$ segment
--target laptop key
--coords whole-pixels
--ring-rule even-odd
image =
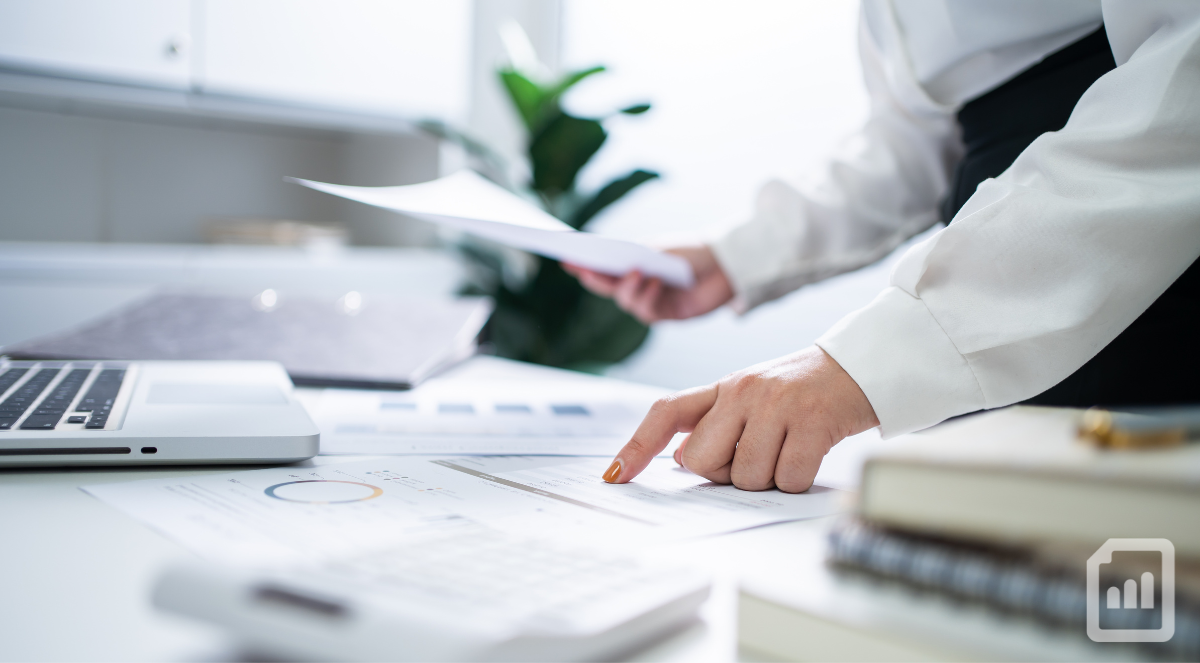
[[[34,414],[29,416],[20,426],[20,430],[53,430],[60,419],[60,415],[38,415]]]

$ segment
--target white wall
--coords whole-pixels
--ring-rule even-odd
[[[608,143],[583,177],[584,186],[596,186],[635,167],[650,167],[663,173],[663,181],[648,184],[626,201],[610,209],[593,229],[631,237],[645,237],[667,232],[692,232],[703,227],[747,218],[757,188],[770,177],[799,173],[811,167],[865,120],[867,107],[855,45],[857,3],[853,0],[749,0],[737,3],[712,0],[570,0],[565,4],[563,64],[574,68],[604,63],[611,70],[579,86],[567,101],[570,108],[583,113],[601,114],[626,103],[649,100],[655,107],[644,116],[613,118]]]

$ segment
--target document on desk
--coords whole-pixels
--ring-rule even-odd
[[[602,273],[619,275],[636,270],[679,287],[690,287],[695,279],[690,264],[682,258],[652,249],[642,244],[575,230],[531,203],[469,170],[463,170],[446,177],[420,184],[385,187],[361,187],[330,184],[295,178],[287,179],[312,189],[423,219],[520,249],[583,266]]]
[[[634,551],[647,545],[832,514],[845,507],[845,493],[816,485],[805,494],[791,495],[776,491],[746,492],[709,482],[678,467],[669,459],[657,458],[646,471],[630,484],[610,485],[600,479],[608,459],[516,456],[396,457],[244,471],[225,474],[94,485],[82,489],[161,532],[204,557],[228,564],[257,565],[331,558],[385,548],[438,524],[469,521],[512,534]]]
[[[332,389],[298,394],[321,431],[321,454],[527,454],[601,456],[610,459],[628,441],[655,400],[670,390],[587,376],[591,379],[527,381],[475,380],[437,377],[407,392],[391,392]]]

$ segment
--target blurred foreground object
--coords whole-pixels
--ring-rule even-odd
[[[1080,436],[1098,446],[1119,449],[1140,449],[1175,446],[1189,439],[1200,437],[1200,407],[1153,407],[1112,410],[1100,408],[1090,408],[1082,415],[1079,428]]]
[[[567,547],[548,539],[525,539],[445,516],[424,531],[411,532],[408,543],[383,547],[370,553],[313,564],[273,564],[270,571],[196,564],[172,567],[160,576],[152,598],[158,608],[223,627],[250,650],[280,660],[354,661],[541,661],[613,660],[689,623],[708,595],[709,581],[705,574],[675,565],[650,564],[633,557],[578,545]]]
[[[1082,410],[1015,406],[950,422],[897,440],[868,458],[863,468],[857,515],[830,526],[823,547],[814,535],[798,558],[789,558],[794,574],[751,572],[740,593],[739,641],[742,646],[783,659],[892,660],[1195,660],[1200,654],[1200,490],[1200,444],[1134,451],[1099,448],[1078,436]],[[1109,588],[1105,605],[1094,608],[1101,629],[1153,632],[1173,618],[1173,635],[1167,640],[1090,641],[1089,575],[1096,553],[1111,540],[1167,539],[1174,545],[1174,567],[1168,584],[1165,557],[1138,547],[1111,554],[1098,570],[1099,589]],[[1130,578],[1140,578],[1141,605],[1131,605]],[[1112,596],[1124,582],[1124,605]]]
[[[1112,537],[1170,538],[1180,556],[1200,557],[1200,483],[1200,445],[1187,445],[1134,453],[1097,448],[1077,438],[1080,410],[1016,406],[944,424],[869,459],[863,469],[860,514],[879,525],[904,528],[927,534],[1017,544],[1031,544],[1049,540],[1068,541],[1097,546]]]
[[[213,244],[292,246],[314,249],[339,249],[348,245],[348,230],[340,224],[320,224],[289,220],[246,218],[211,218],[203,223],[203,234],[206,241]]]
[[[474,265],[475,276],[464,293],[491,296],[497,306],[485,335],[500,356],[554,366],[584,369],[621,361],[639,347],[648,335],[648,327],[618,308],[613,301],[588,292],[554,260],[507,250],[479,242],[465,241],[459,245]],[[525,34],[516,23],[503,25],[501,31],[512,65],[497,72],[527,132],[528,181],[512,187],[510,170],[496,152],[440,122],[426,122],[421,127],[445,139],[457,142],[480,162],[483,173],[519,191],[529,192],[548,212],[576,229],[583,229],[597,214],[642,184],[660,176],[656,172],[638,169],[615,179],[595,191],[586,193],[576,190],[577,176],[608,138],[602,122],[618,114],[637,115],[650,110],[650,104],[633,105],[601,118],[580,118],[567,113],[561,106],[562,96],[575,85],[606,68],[599,66],[553,77],[537,58]]]

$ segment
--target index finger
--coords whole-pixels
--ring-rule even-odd
[[[679,432],[691,432],[703,416],[713,407],[717,397],[717,384],[685,390],[656,401],[630,440],[622,449],[602,477],[607,483],[626,483],[641,473],[654,457],[668,445],[674,435]]]

